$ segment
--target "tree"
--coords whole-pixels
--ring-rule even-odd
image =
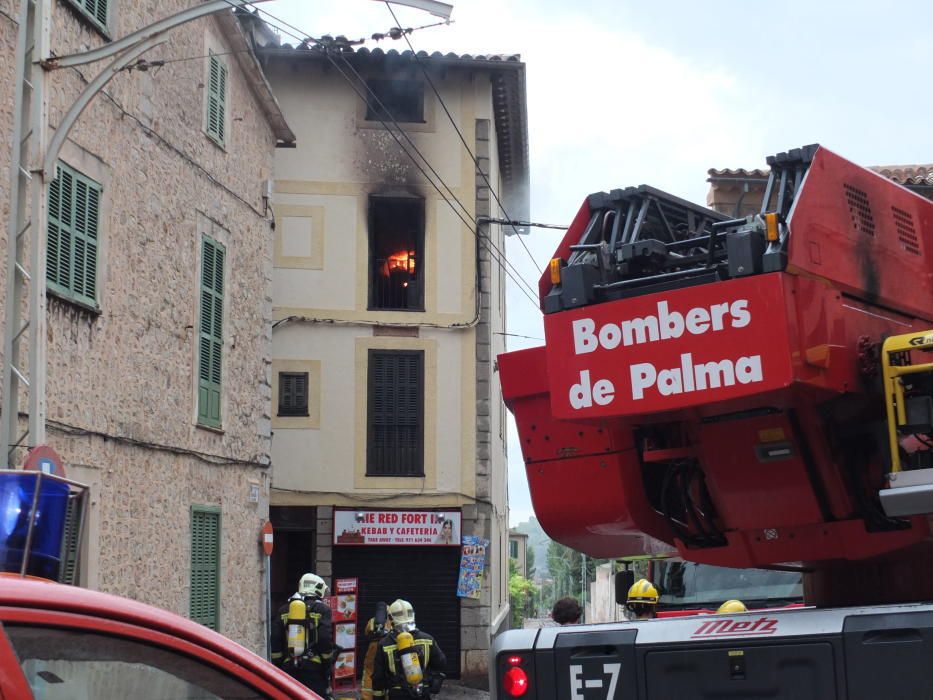
[[[530,546],[526,546],[526,569],[527,571],[526,575],[530,580],[535,572],[535,550]]]
[[[518,573],[515,561],[510,559],[509,564],[510,575],[509,580],[509,590],[512,628],[521,628],[524,618],[534,616],[539,597],[539,589],[534,583]]]

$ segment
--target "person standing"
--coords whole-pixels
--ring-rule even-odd
[[[446,659],[440,647],[431,635],[416,628],[414,609],[408,601],[397,599],[387,609],[393,628],[380,643],[374,660],[373,679],[373,698],[392,700],[402,700],[413,697],[428,700],[440,691],[446,668]],[[414,651],[417,655],[423,677],[422,681],[413,686],[406,678],[403,656],[405,652],[399,645],[400,634],[410,634]]]
[[[553,607],[551,614],[551,618],[559,625],[577,624],[580,620],[582,613],[582,608],[576,599],[572,597],[566,597],[557,601]]]
[[[298,590],[287,603],[280,608],[272,626],[272,662],[321,697],[328,697],[332,670],[337,655],[333,639],[332,611],[323,599],[327,593],[327,586],[322,578],[312,573],[306,573],[299,581]],[[299,650],[289,646],[295,642],[289,639],[289,627],[303,629],[304,640],[303,649]],[[304,605],[303,614],[296,618],[290,617],[290,609],[296,600]]]

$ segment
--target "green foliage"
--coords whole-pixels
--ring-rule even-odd
[[[520,575],[516,570],[516,564],[510,559],[509,566],[510,575],[509,580],[509,590],[511,614],[511,625],[513,629],[521,628],[523,619],[534,616],[540,596],[539,588],[531,581]]]
[[[609,560],[595,559],[587,556],[584,574],[583,554],[552,540],[548,545],[547,558],[547,566],[553,581],[553,585],[549,596],[543,599],[549,607],[560,598],[571,596],[582,602],[589,597],[589,584],[594,581],[596,568]],[[585,597],[582,585],[584,575],[587,587]]]
[[[527,576],[531,578],[535,572],[535,552],[532,547],[528,546],[526,549],[526,558]]]

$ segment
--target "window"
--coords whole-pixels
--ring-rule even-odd
[[[515,540],[510,540],[509,543],[510,558],[514,559],[518,559],[518,542]]]
[[[367,476],[423,476],[423,445],[424,351],[404,351],[370,350],[368,357],[368,403]]]
[[[308,416],[308,384],[309,374],[305,372],[279,372],[278,416]]]
[[[108,0],[70,0],[72,4],[85,16],[92,21],[92,23],[103,29],[106,29],[108,16]]]
[[[96,308],[99,222],[102,189],[100,185],[67,166],[59,164],[56,177],[49,185],[48,199],[47,250],[47,266],[46,275],[49,289],[62,296]]]
[[[220,544],[220,509],[204,506],[193,506],[191,516],[191,562],[189,618],[214,630],[218,630],[219,614]]]
[[[367,81],[367,102],[366,121],[385,121],[390,123],[394,120],[400,123],[424,123],[424,83],[416,80],[401,80],[373,79]]]
[[[407,197],[402,198],[374,196],[369,201],[370,309],[385,310],[424,311],[424,259],[423,252],[424,230],[424,202],[421,198]]]
[[[221,389],[222,367],[223,325],[223,301],[225,248],[219,243],[205,235],[202,240],[202,257],[200,295],[200,313],[198,359],[198,424],[219,428],[221,424]]]
[[[221,146],[225,144],[225,118],[227,65],[211,52],[209,58],[209,69],[207,99],[206,131],[209,137]]]
[[[239,678],[228,671],[213,667],[201,659],[131,638],[87,630],[6,623],[4,628],[22,667],[23,673],[35,697],[45,700],[73,700],[77,698],[185,698],[259,700],[267,696],[244,683],[249,677],[244,669]]]

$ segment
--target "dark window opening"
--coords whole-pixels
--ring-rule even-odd
[[[369,206],[370,278],[370,309],[424,311],[424,274],[423,270],[424,214],[424,200],[417,198],[371,197]]]
[[[370,350],[368,357],[368,385],[367,476],[423,476],[423,447],[424,355],[422,351],[394,351]]]
[[[308,408],[308,382],[309,374],[305,372],[279,372],[278,416],[292,416],[305,417],[309,415]]]
[[[416,80],[400,80],[375,79],[367,81],[368,94],[366,120],[405,123],[424,123],[424,83]]]

